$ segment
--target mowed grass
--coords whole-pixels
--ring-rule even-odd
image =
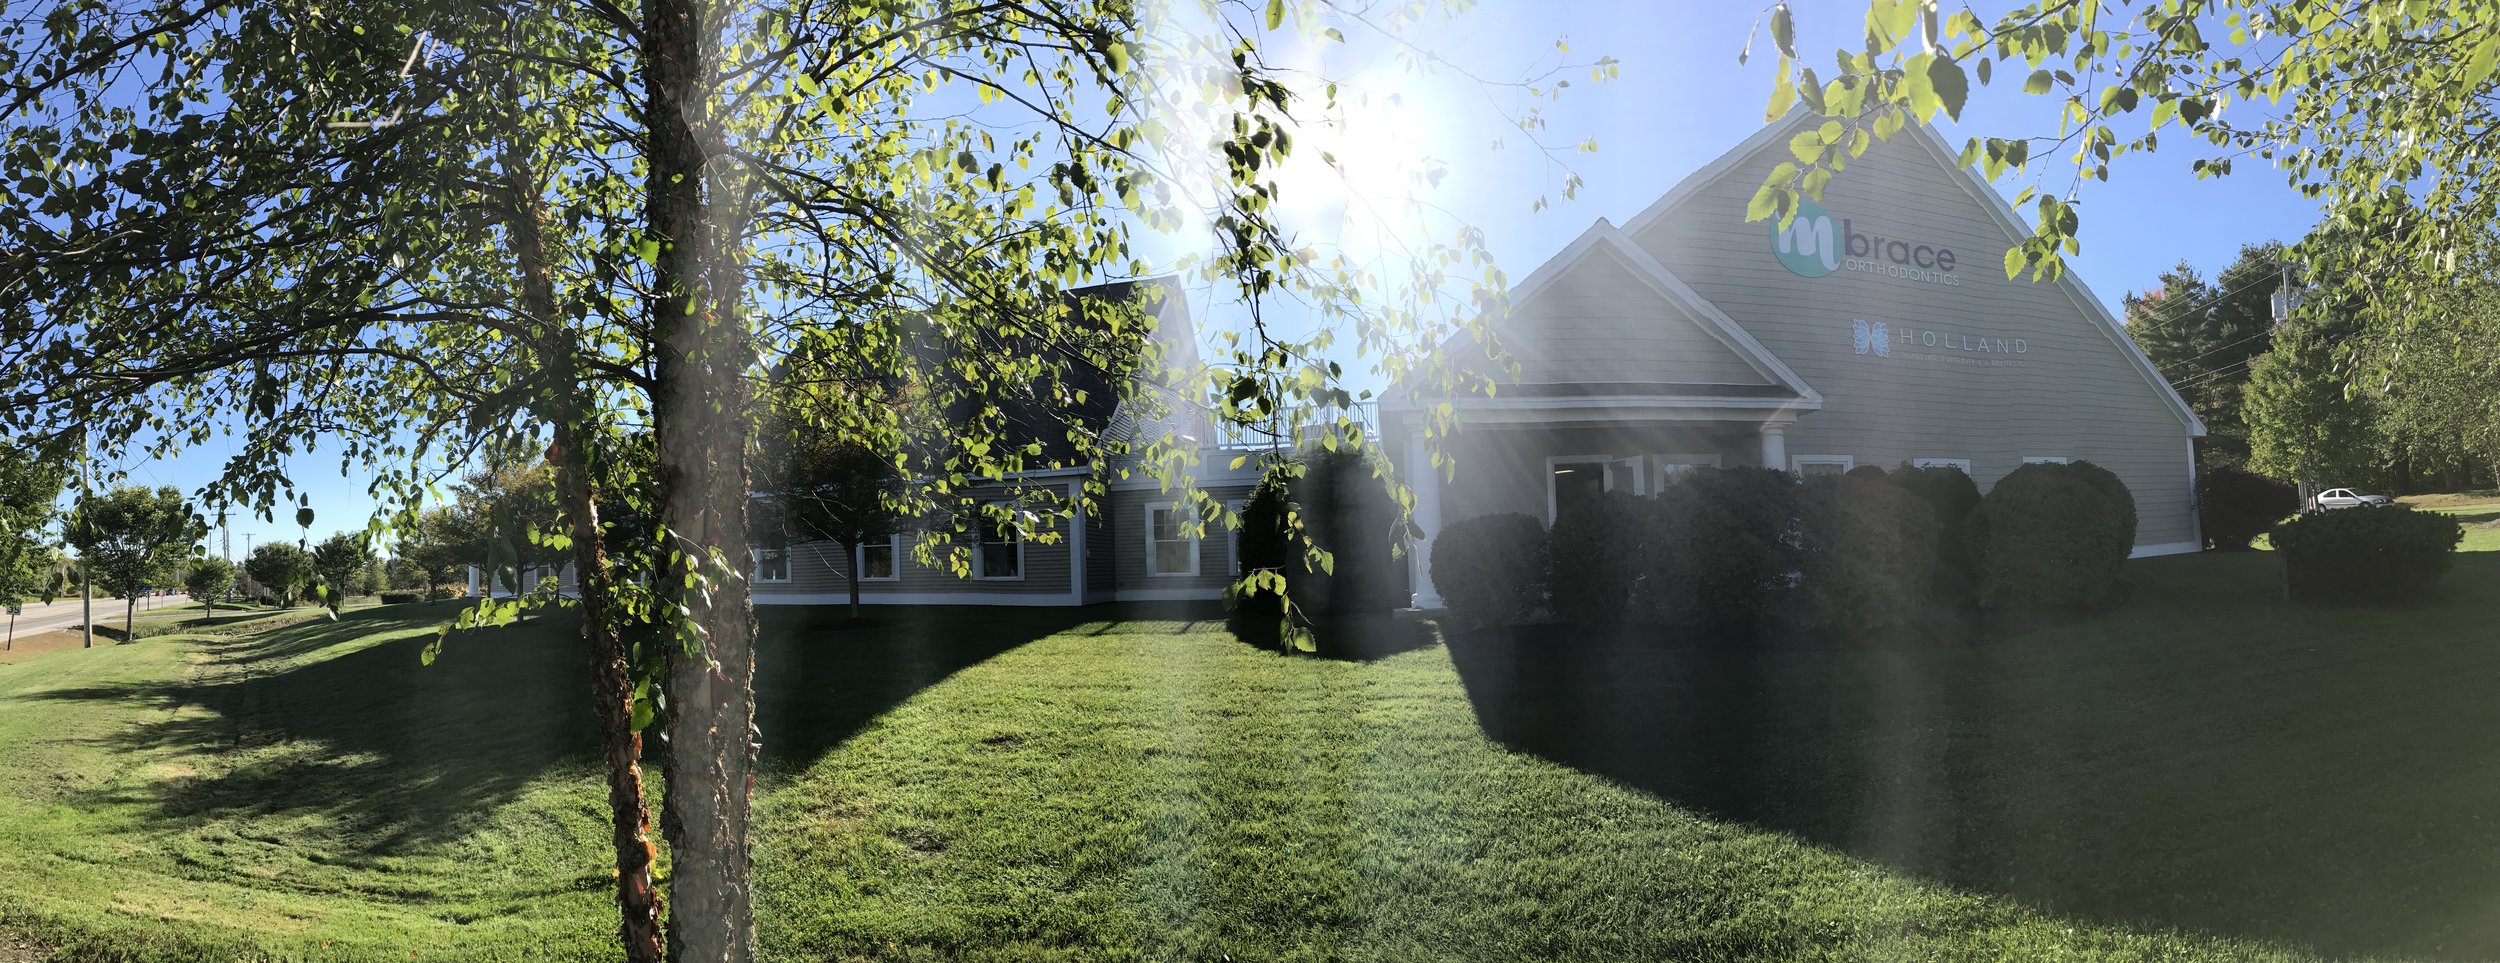
[[[1282,656],[1238,644],[1216,622],[1142,609],[889,611],[855,627],[837,610],[762,610],[766,761],[756,834],[761,938],[767,959],[1646,960],[2489,958],[2500,949],[2500,638],[2500,555],[2465,556],[2437,599],[2399,611],[2284,605],[2270,553],[2139,560],[2128,607],[2088,622],[1993,641],[1737,650],[1696,640],[1594,639],[1559,631],[1472,635],[1363,662]],[[564,620],[462,634],[430,669],[415,654],[452,605],[390,606],[255,635],[145,641],[0,665],[0,927],[79,959],[613,959],[606,833],[577,647]]]

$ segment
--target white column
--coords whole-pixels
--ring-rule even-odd
[[[1410,553],[1413,591],[1410,604],[1417,609],[1439,609],[1446,606],[1430,582],[1429,567],[1431,543],[1441,526],[1441,473],[1432,466],[1430,447],[1420,432],[1411,437],[1405,469],[1415,499],[1414,522],[1424,535],[1412,543]]]
[[[1784,435],[1786,425],[1779,423],[1765,423],[1759,430],[1761,446],[1762,467],[1775,470],[1786,470],[1788,466]]]

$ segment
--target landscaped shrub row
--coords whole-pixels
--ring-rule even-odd
[[[409,591],[391,590],[378,593],[378,597],[380,604],[391,604],[408,603],[424,601],[426,597],[426,593],[419,591]]]
[[[1428,575],[1455,619],[1470,625],[1508,625],[1523,622],[1546,600],[1549,539],[1543,525],[1534,518],[1520,513],[1499,513],[1472,517],[1448,524],[1432,541]]]
[[[2131,495],[2105,471],[2086,463],[2066,464],[2026,464],[1995,483],[1965,524],[1964,536],[1977,576],[1977,601],[1982,607],[2039,610],[2074,610],[2096,606],[2114,599],[2122,588],[2121,571],[2133,545],[2134,511]],[[2115,485],[2115,498],[2105,485]]]
[[[2283,522],[2270,533],[2271,545],[2284,560],[2288,595],[2299,600],[2386,602],[2417,597],[2453,566],[2453,552],[2464,536],[2455,517],[2398,506],[2308,513]]]
[[[1775,623],[1808,628],[1876,628],[1909,624],[1937,605],[2057,609],[2088,608],[2118,595],[2120,568],[2132,549],[2134,503],[2114,475],[2085,463],[2025,465],[1983,498],[1959,470],[1905,468],[1802,481],[1787,473],[1757,468],[1707,469],[1678,475],[1652,500],[1612,493],[1571,508],[1547,534],[1525,515],[1500,515],[1454,523],[1435,544],[1430,572],[1458,621],[1501,625],[1526,619],[1541,592],[1554,618],[1591,627],[1638,621],[1743,631]]]

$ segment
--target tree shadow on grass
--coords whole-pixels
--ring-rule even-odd
[[[1218,614],[1230,634],[1238,641],[1260,649],[1351,662],[1371,662],[1440,643],[1441,639],[1434,623],[1392,612],[1369,614],[1319,616],[1307,624],[1308,636],[1302,647],[1288,650],[1280,616],[1240,611]]]
[[[964,669],[1044,637],[1135,614],[1123,608],[1085,607],[878,606],[865,609],[863,618],[853,621],[844,606],[761,606],[756,609],[759,635],[756,689],[764,766],[781,771],[801,770],[895,706]]]
[[[1448,645],[1484,730],[1509,746],[1617,780],[1705,813],[1775,831],[1962,889],[2007,895],[2073,919],[2292,944],[2328,954],[2467,959],[2500,955],[2500,923],[2488,913],[2500,890],[2500,770],[2487,762],[2500,754],[2500,650],[2487,626],[2500,619],[2500,602],[2482,588],[2500,579],[2500,558],[2463,557],[2438,600],[2405,610],[2323,610],[2281,604],[2270,565],[2221,562],[2229,578],[2205,579],[2193,558],[2148,571],[2194,577],[2139,579],[2138,597],[2121,610],[2087,622],[2002,641],[1910,647],[1762,647],[1636,631],[1599,639],[1557,627],[1455,634]]]
[[[405,853],[460,837],[543,774],[563,766],[595,767],[597,733],[589,708],[589,673],[573,613],[555,612],[522,625],[455,632],[430,667],[419,659],[433,632],[330,652],[373,634],[437,627],[456,615],[463,602],[393,605],[255,635],[194,641],[209,658],[191,681],[49,690],[40,698],[144,705],[143,721],[108,737],[117,751],[181,755],[198,775],[126,784],[96,797],[98,802],[137,802],[175,826],[232,818],[310,819],[330,834],[326,858],[343,861]],[[1123,613],[1099,609],[879,608],[855,623],[841,607],[759,607],[758,717],[767,763],[802,767],[911,695],[969,666],[1042,637]]]
[[[435,665],[422,665],[419,655],[432,633],[385,641],[325,656],[322,651],[378,633],[436,626],[456,613],[456,605],[388,607],[253,636],[195,641],[209,657],[192,680],[52,691],[44,699],[141,701],[156,710],[109,738],[120,751],[163,755],[194,775],[123,784],[104,801],[148,803],[160,819],[180,826],[233,818],[312,818],[342,857],[389,856],[458,837],[486,812],[562,761],[589,758],[593,735],[586,704],[587,672],[569,623],[456,633]]]

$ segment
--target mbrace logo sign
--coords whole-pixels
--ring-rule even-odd
[[[1799,196],[1797,212],[1785,230],[1773,218],[1768,227],[1773,252],[1786,269],[1797,275],[1816,279],[1840,270],[1958,287],[1957,257],[1951,249],[1904,239],[1857,232],[1851,219],[1834,217],[1813,200]]]
[[[1776,218],[1770,220],[1769,229],[1774,251],[1781,263],[1791,272],[1809,278],[1824,277],[1840,267],[1841,254],[1834,219],[1812,199],[1798,197],[1799,208],[1785,231]]]

